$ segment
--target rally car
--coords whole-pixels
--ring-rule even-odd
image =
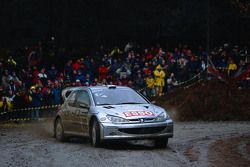
[[[166,111],[166,110],[149,102],[145,97],[138,92],[128,87],[110,85],[105,86],[79,87],[71,91],[69,95],[65,100],[63,104],[60,108],[54,120],[54,135],[58,141],[63,141],[69,137],[76,136],[82,136],[89,137],[91,142],[94,147],[97,147],[107,140],[118,140],[141,139],[154,139],[156,147],[166,147],[168,143],[168,138],[173,137],[173,122]]]

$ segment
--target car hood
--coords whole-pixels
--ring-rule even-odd
[[[160,107],[157,106],[152,104],[128,104],[124,105],[113,105],[97,106],[96,109],[97,112],[104,113],[108,115],[111,115],[121,117],[127,119],[146,118],[150,118],[158,116],[158,115],[164,111],[166,111]]]

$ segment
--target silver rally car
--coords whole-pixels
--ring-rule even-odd
[[[82,136],[89,137],[93,146],[98,147],[106,140],[115,140],[122,139],[126,140],[131,139],[154,139],[156,147],[166,147],[169,138],[173,137],[173,123],[166,111],[162,108],[151,103],[144,97],[131,88],[121,86],[109,85],[107,86],[81,87],[73,90],[60,108],[54,121],[54,134],[57,140],[63,141],[69,137],[76,136]]]

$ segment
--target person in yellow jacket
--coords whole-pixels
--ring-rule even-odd
[[[231,76],[232,76],[235,71],[237,70],[237,65],[233,62],[235,61],[231,60],[228,66],[228,75]]]
[[[12,66],[12,67],[16,67],[17,63],[16,62],[12,57],[13,56],[9,56],[8,61],[7,59],[8,64]]]
[[[163,94],[162,92],[165,85],[165,81],[164,80],[166,75],[161,66],[159,64],[156,68],[155,72],[154,70],[155,83],[156,91],[157,95],[161,96]]]
[[[5,112],[10,111],[11,107],[11,102],[6,99],[7,98],[1,97],[0,98],[0,113],[3,112]]]
[[[145,78],[146,86],[147,86],[146,89],[146,93],[148,97],[153,96],[155,96],[155,81],[151,74],[150,74]]]

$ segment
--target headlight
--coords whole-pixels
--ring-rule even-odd
[[[158,115],[155,119],[155,121],[160,121],[158,122],[166,121],[169,117],[169,116],[166,112],[162,112],[162,113]]]
[[[123,118],[110,115],[105,116],[109,119],[107,120],[109,120],[114,123],[125,123],[129,121]]]

